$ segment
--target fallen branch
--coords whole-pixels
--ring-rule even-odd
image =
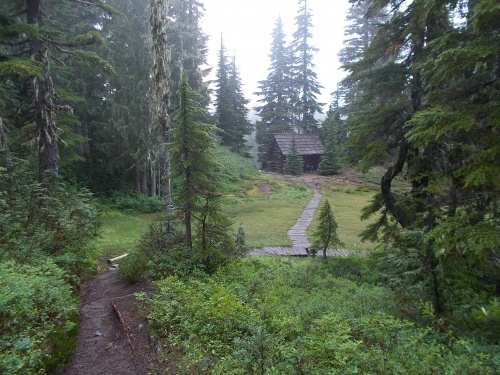
[[[124,254],[120,256],[118,256],[114,258],[108,259],[108,264],[110,264],[114,262],[127,256],[128,256],[128,253]]]

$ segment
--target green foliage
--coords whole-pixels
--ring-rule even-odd
[[[205,280],[201,279],[182,280],[176,277],[170,277],[156,283],[155,287],[156,291],[153,298],[148,298],[143,294],[140,299],[146,302],[151,312],[149,316],[153,321],[152,328],[157,335],[168,340],[171,345],[183,349],[184,353],[184,361],[181,367],[185,371],[206,372],[211,366],[208,356],[223,358],[229,354],[227,343],[232,341],[236,337],[242,335],[257,318],[252,310],[241,302],[238,297],[222,284],[210,279]]]
[[[170,226],[167,230],[164,218],[153,220],[134,249],[129,250],[129,254],[120,264],[119,273],[131,282],[135,282],[149,278],[157,280],[167,275],[187,275],[200,270],[199,266],[195,259],[194,253],[185,247],[184,242],[185,237],[184,228],[181,221],[177,218],[172,218]]]
[[[29,179],[18,179],[20,190],[10,184],[13,176],[8,174],[2,174],[0,178],[0,189],[3,185],[6,190],[0,192],[0,204],[2,208],[0,215],[0,260],[13,259],[23,262],[37,261],[49,258],[76,277],[81,277],[92,272],[95,265],[95,247],[91,240],[96,236],[100,223],[100,215],[90,192],[84,189],[71,188],[59,185],[57,198],[49,196],[40,184]]]
[[[340,149],[338,135],[339,134],[346,138],[345,130],[345,126],[340,118],[340,114],[338,108],[331,105],[326,118],[323,122],[322,131],[323,129],[323,140],[325,147],[325,153],[321,158],[321,163],[320,161],[318,172],[323,175],[331,175],[337,173],[342,167],[342,163],[340,157]]]
[[[314,247],[319,248],[323,250],[323,256],[326,260],[326,250],[330,247],[337,248],[343,245],[338,236],[337,231],[338,225],[330,205],[330,204],[327,198],[320,209],[319,216],[319,221],[317,229],[314,233],[315,242]]]
[[[91,67],[96,69],[103,73],[108,74],[115,74],[114,68],[105,60],[98,55],[94,51],[80,50],[73,51],[75,56],[75,60],[80,61],[86,64]]]
[[[194,216],[196,220],[195,227],[195,231],[193,239],[193,248],[196,249],[196,259],[206,272],[212,273],[225,264],[235,255],[244,255],[236,245],[236,240],[232,234],[231,230],[233,223],[223,212],[219,202],[213,199],[207,199],[199,214]]]
[[[42,76],[41,65],[39,62],[29,59],[25,59],[19,58],[6,61],[0,61],[0,77],[12,75],[23,77],[35,77],[39,78]]]
[[[154,333],[182,351],[183,355],[179,369],[180,373],[237,374],[301,373],[306,374],[357,374],[361,373],[400,374],[459,373],[490,374],[496,371],[494,347],[482,347],[472,341],[468,343],[470,351],[464,350],[463,346],[448,343],[444,334],[430,328],[419,328],[415,324],[394,315],[397,301],[388,289],[370,283],[370,277],[361,276],[359,285],[346,279],[333,276],[338,266],[344,263],[345,275],[354,273],[355,265],[364,263],[364,267],[373,267],[372,260],[359,258],[342,260],[328,259],[326,263],[310,259],[300,261],[273,258],[255,257],[231,263],[210,277],[202,276],[186,278],[170,277],[158,282],[152,295],[140,297],[153,323]]]
[[[13,260],[0,263],[0,321],[0,372],[5,375],[26,374],[55,373],[63,368],[71,358],[76,345],[74,338],[77,332],[77,310],[72,291],[68,283],[68,274],[63,271],[50,260],[43,261],[36,265],[23,265]]]
[[[214,150],[215,161],[217,166],[217,178],[219,182],[220,192],[225,194],[233,192],[240,189],[242,181],[247,180],[255,180],[259,178],[259,174],[253,165],[250,159],[230,151],[228,147],[217,145]]]
[[[128,212],[151,213],[155,213],[160,212],[164,210],[164,199],[158,196],[150,196],[146,194],[139,193],[133,192],[116,192],[112,199],[112,206],[117,209],[121,211]]]
[[[69,45],[75,47],[75,46],[79,46],[97,43],[103,42],[98,32],[96,31],[92,31],[85,34],[82,34],[74,37],[70,39],[67,43]]]

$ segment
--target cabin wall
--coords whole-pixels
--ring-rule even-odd
[[[284,164],[285,160],[285,157],[281,152],[276,142],[273,142],[267,164],[267,170],[273,172],[282,173],[283,171]]]

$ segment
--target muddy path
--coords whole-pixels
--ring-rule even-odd
[[[144,283],[132,285],[125,281],[120,279],[113,269],[98,275],[87,281],[82,289],[80,311],[81,324],[79,330],[76,351],[73,360],[61,374],[66,375],[93,375],[106,374],[135,375],[148,374],[154,360],[153,349],[149,341],[146,321],[138,312],[133,293],[146,289]]]

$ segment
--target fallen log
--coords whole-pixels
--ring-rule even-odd
[[[121,259],[129,255],[128,254],[128,253],[124,254],[107,260],[108,264],[110,264],[116,261],[117,260]]]

